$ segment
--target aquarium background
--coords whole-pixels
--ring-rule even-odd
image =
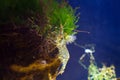
[[[80,13],[80,19],[78,23],[77,23],[79,27],[78,30],[89,31],[90,33],[91,34],[83,33],[79,33],[75,36],[77,36],[77,38],[76,42],[81,45],[87,44],[91,44],[92,43],[96,45],[95,47],[95,51],[94,55],[98,66],[101,66],[102,63],[106,64],[107,66],[114,65],[116,69],[116,73],[117,77],[120,77],[120,4],[119,6],[120,0],[69,0],[69,4],[74,8],[76,7],[80,7],[77,11],[77,13]],[[69,44],[68,47],[71,57],[69,61],[66,69],[64,74],[58,76],[57,80],[87,80],[87,70],[85,70],[78,62],[79,58],[83,53],[84,55],[84,49],[78,47],[73,44]],[[90,58],[85,58],[84,62],[88,65],[89,59]]]

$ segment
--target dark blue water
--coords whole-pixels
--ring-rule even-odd
[[[78,23],[79,27],[79,30],[83,30],[91,32],[90,34],[83,33],[79,33],[77,34],[77,38],[76,42],[82,45],[83,44],[88,44],[92,43],[96,44],[95,50],[97,51],[94,53],[96,60],[99,66],[102,63],[104,63],[109,66],[110,65],[114,64],[116,68],[116,73],[117,77],[120,77],[120,4],[119,6],[120,0],[69,0],[70,5],[74,8],[78,6],[80,7],[80,8],[77,12],[81,14],[80,17],[80,19]],[[71,43],[68,47],[71,57],[68,63],[66,70],[64,74],[59,76],[57,80],[87,80],[87,70],[80,66],[78,62],[79,58],[84,52],[84,50],[72,44]]]

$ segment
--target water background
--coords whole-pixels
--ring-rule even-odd
[[[108,66],[114,64],[116,68],[116,71],[117,77],[120,77],[120,0],[69,0],[69,4],[74,8],[76,7],[80,7],[80,9],[76,12],[80,13],[80,21],[78,22],[79,28],[79,30],[83,30],[91,32],[90,34],[82,33],[77,34],[77,38],[76,42],[82,45],[84,44],[88,44],[92,43],[96,44],[95,50],[97,51],[94,54],[94,55],[99,66],[101,66],[101,63],[103,63],[107,65]],[[73,44],[69,44],[68,47],[71,57],[69,61],[66,69],[64,74],[59,76],[57,80],[87,80],[87,70],[80,66],[78,62],[79,58],[84,52],[84,50],[78,47]],[[86,58],[86,63],[88,60],[88,58]]]

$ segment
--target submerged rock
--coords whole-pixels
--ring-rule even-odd
[[[51,80],[51,79],[55,80],[56,76],[57,76],[58,70],[57,70],[59,67],[61,63],[58,57],[59,52],[57,47],[47,39],[42,36],[43,35],[38,35],[33,31],[32,31],[28,28],[15,29],[14,31],[13,29],[9,30],[6,26],[5,32],[4,30],[0,35],[0,80]]]

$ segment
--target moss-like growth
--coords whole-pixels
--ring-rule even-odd
[[[108,67],[104,65],[103,66],[102,68],[99,67],[93,63],[92,62],[89,66],[88,71],[88,80],[117,80],[115,72],[115,67],[113,65],[109,67]]]
[[[63,33],[67,35],[69,35],[73,34],[73,30],[77,28],[75,24],[76,24],[77,20],[76,16],[74,15],[75,13],[76,12],[72,9],[73,8],[66,3],[64,2],[59,2],[59,4],[55,1],[49,4],[51,5],[48,5],[49,9],[48,7],[47,15],[49,19],[49,22],[53,29],[54,30],[56,30],[59,34],[59,32],[61,28],[61,24],[63,27]],[[47,4],[48,2],[50,0],[47,0]],[[50,9],[51,8],[53,9]]]
[[[73,42],[75,39],[75,35],[74,37],[75,32],[73,30],[77,28],[76,23],[78,19],[77,18],[74,14],[75,12],[72,8],[72,7],[67,4],[68,3],[63,0],[59,1],[55,0],[0,0],[0,71],[0,79],[3,80],[55,80],[57,75],[61,74],[63,73],[66,66],[67,62],[69,59],[69,54],[65,44],[68,42]],[[63,65],[60,70],[61,63]]]
[[[72,8],[72,7],[68,5],[65,1],[59,1],[59,2],[55,0],[29,0],[31,1],[27,0],[1,0],[0,3],[0,23],[3,24],[1,23],[6,23],[11,21],[12,22],[17,23],[19,24],[23,22],[24,24],[27,19],[33,17],[31,18],[36,18],[36,14],[38,14],[42,16],[45,16],[46,17],[46,21],[48,22],[46,27],[46,31],[45,32],[49,30],[53,32],[54,30],[56,33],[60,33],[59,32],[61,28],[61,25],[64,27],[62,28],[64,33],[64,35],[69,35],[74,34],[74,31],[72,31],[78,27],[75,25],[78,19],[74,14],[75,14],[75,12]],[[33,21],[32,19],[33,23],[35,23],[34,20]],[[42,26],[37,26],[40,27]],[[49,32],[48,33],[49,35]]]

